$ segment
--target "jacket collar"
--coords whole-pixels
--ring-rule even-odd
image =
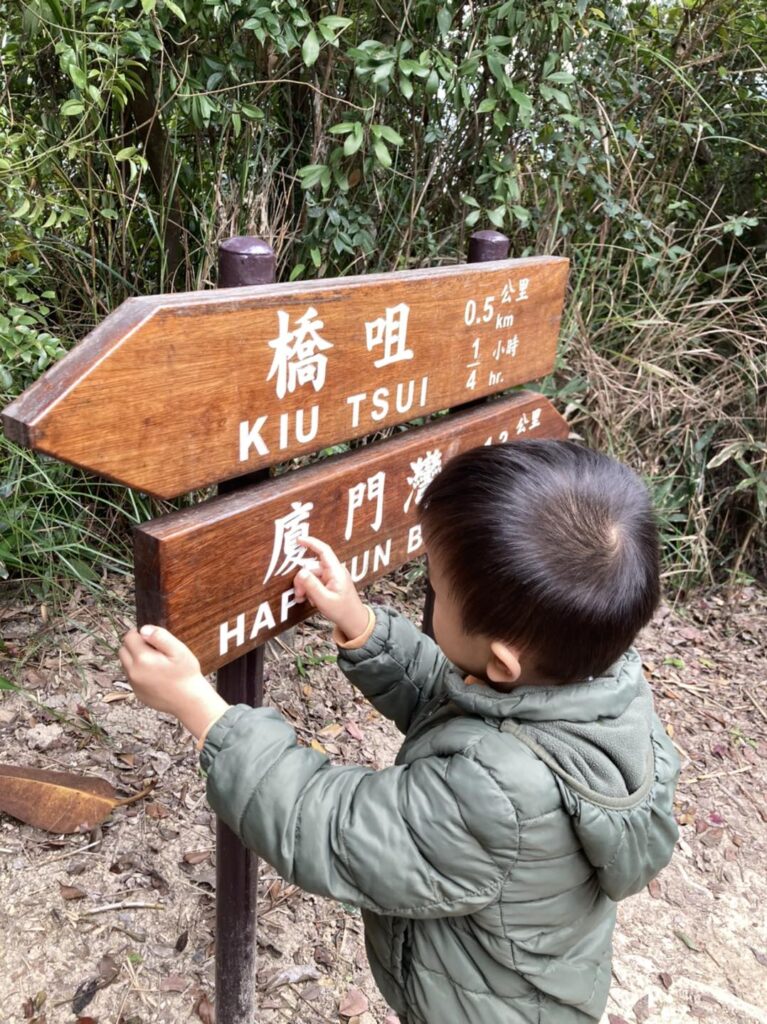
[[[599,718],[616,718],[624,712],[629,703],[637,697],[640,687],[646,685],[642,671],[641,659],[632,647],[603,675],[590,681],[553,687],[531,686],[519,686],[506,693],[500,693],[474,677],[467,677],[456,668],[446,676],[446,686],[451,700],[463,710],[483,717],[512,718],[522,721],[550,721],[591,722]]]

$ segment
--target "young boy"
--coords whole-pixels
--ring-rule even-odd
[[[177,716],[201,742],[209,803],[234,831],[287,879],[315,892],[362,907],[370,966],[385,998],[407,1024],[570,1024],[599,1021],[607,1001],[616,901],[640,890],[669,860],[678,834],[671,808],[679,761],[653,710],[651,693],[631,642],[651,617],[659,596],[658,541],[647,490],[630,470],[607,457],[565,441],[524,441],[473,450],[450,461],[424,494],[421,516],[433,590],[435,643],[393,610],[363,605],[348,574],[328,544],[305,537],[306,546],[320,558],[317,572],[300,571],[295,590],[334,623],[340,669],[406,736],[394,766],[378,772],[359,767],[332,767],[321,753],[298,745],[292,727],[272,708],[229,707],[206,682],[192,653],[166,631],[148,626],[128,634],[119,656],[142,702]]]

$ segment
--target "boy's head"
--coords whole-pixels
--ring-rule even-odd
[[[435,596],[434,626],[436,638],[447,655],[464,669],[505,687],[525,683],[569,683],[601,675],[631,644],[639,630],[649,621],[659,599],[659,544],[651,502],[644,484],[630,469],[611,458],[568,441],[536,440],[476,448],[453,458],[427,488],[421,504],[421,518]]]

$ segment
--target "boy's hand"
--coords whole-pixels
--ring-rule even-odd
[[[200,735],[213,720],[221,715],[229,705],[218,695],[201,674],[199,662],[190,649],[168,631],[160,627],[145,625],[139,631],[132,629],[125,637],[119,653],[119,658],[135,694],[142,703],[159,711],[173,714],[196,736]]]
[[[303,568],[295,577],[293,583],[297,602],[302,602],[306,598],[327,618],[335,624],[348,639],[354,639],[365,631],[369,620],[369,615],[358,594],[348,570],[343,566],[330,545],[311,536],[302,536],[301,543],[318,555],[319,565],[313,571]]]

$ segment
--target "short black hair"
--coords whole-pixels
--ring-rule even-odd
[[[540,439],[518,441],[473,449],[452,458],[425,491],[420,508],[425,542],[439,556],[467,632],[514,644],[530,655],[538,672],[559,683],[572,683],[602,674],[629,648],[639,630],[649,621],[660,598],[659,543],[656,523],[648,490],[634,471],[610,457],[569,441]]]

